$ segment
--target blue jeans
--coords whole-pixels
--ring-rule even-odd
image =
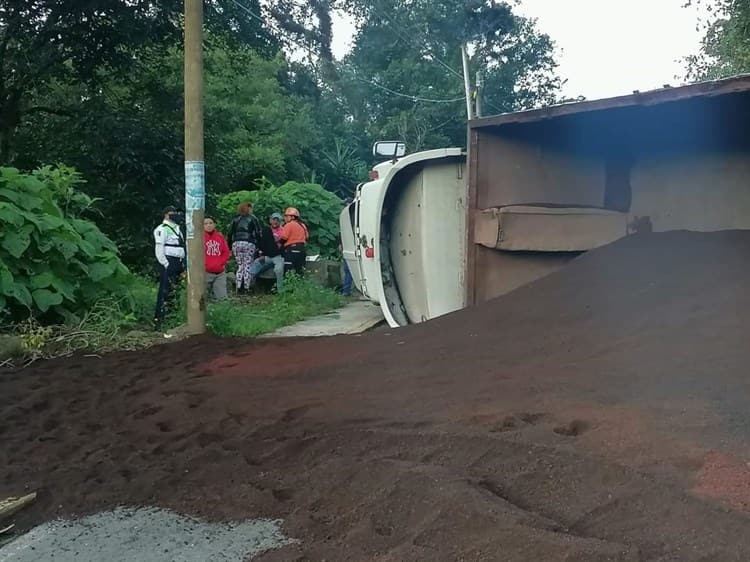
[[[254,260],[250,268],[250,273],[253,284],[259,275],[268,270],[274,269],[276,277],[276,287],[279,292],[283,288],[284,270],[284,260],[283,256],[279,255],[280,256],[268,257],[263,256]]]
[[[174,287],[178,282],[180,276],[184,270],[184,265],[183,260],[172,256],[167,256],[168,266],[166,267],[159,265],[160,275],[154,319],[156,324],[160,324],[164,321],[166,313],[166,309],[170,307],[174,299]]]
[[[350,296],[352,289],[353,278],[347,262],[343,259],[344,275],[344,279],[342,287],[342,294],[345,296]]]

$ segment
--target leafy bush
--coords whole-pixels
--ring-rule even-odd
[[[133,279],[127,268],[121,263],[115,244],[101,232],[95,224],[82,217],[95,201],[75,189],[83,180],[74,169],[63,166],[42,168],[30,174],[21,173],[15,168],[0,167],[0,310],[12,320],[33,316],[46,319],[73,321],[105,296],[127,296]]]
[[[277,212],[282,213],[289,205],[299,209],[302,219],[308,227],[310,236],[308,254],[319,253],[326,257],[337,255],[339,239],[339,215],[344,206],[341,199],[318,184],[308,183],[288,182],[280,186],[275,186],[264,180],[259,183],[259,189],[254,191],[239,191],[226,194],[219,199],[218,206],[220,224],[227,228],[240,203],[249,201],[253,203],[256,216],[265,224],[272,213]]]

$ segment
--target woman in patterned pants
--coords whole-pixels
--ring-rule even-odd
[[[229,234],[230,244],[237,263],[236,286],[238,292],[247,291],[251,286],[251,266],[255,257],[257,243],[260,235],[261,227],[259,221],[252,213],[253,209],[251,203],[242,203],[238,208],[239,213],[232,222]]]

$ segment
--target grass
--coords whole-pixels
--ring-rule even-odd
[[[7,337],[0,341],[0,367],[27,365],[37,360],[69,356],[75,353],[86,353],[94,355],[120,350],[133,351],[146,348],[164,339],[161,333],[154,331],[151,325],[156,295],[156,285],[147,279],[139,278],[130,289],[128,298],[110,298],[99,301],[81,317],[62,325],[42,326],[32,319],[0,330]],[[218,336],[254,337],[314,316],[327,313],[341,307],[345,302],[344,297],[307,279],[289,275],[280,294],[234,298],[218,303],[209,303],[207,314],[207,328]],[[183,323],[185,316],[185,292],[183,287],[175,309],[168,315],[166,327],[175,327]]]
[[[264,295],[213,303],[208,306],[207,323],[210,331],[220,336],[252,337],[263,334],[314,316],[327,313],[343,306],[345,298],[330,289],[321,287],[306,279],[289,276],[285,282],[284,290],[277,295]]]
[[[137,278],[130,288],[127,297],[111,297],[100,300],[78,318],[71,318],[65,324],[42,325],[32,318],[20,323],[9,326],[0,331],[5,337],[6,346],[18,346],[11,350],[0,349],[0,367],[29,364],[37,360],[69,356],[78,352],[85,352],[95,355],[118,350],[139,350],[154,344],[159,338],[157,334],[145,329],[152,317],[156,291],[146,279]]]

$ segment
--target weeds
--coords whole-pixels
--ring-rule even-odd
[[[153,331],[151,327],[156,289],[145,279],[132,286],[127,297],[112,297],[97,301],[87,313],[62,325],[43,326],[33,318],[0,331],[15,337],[20,344],[20,349],[6,358],[0,357],[0,367],[26,366],[40,359],[66,357],[78,353],[96,355],[118,350],[133,351],[151,346],[162,340],[161,334]],[[332,290],[320,286],[307,279],[290,274],[286,278],[284,290],[276,295],[264,295],[245,298],[235,298],[219,303],[210,303],[207,312],[207,324],[210,331],[219,336],[254,337],[313,316],[326,313],[344,305],[344,298]],[[173,309],[167,316],[167,327],[174,327],[183,322],[185,311],[185,292],[182,286]]]
[[[279,294],[254,297],[243,301],[232,300],[211,304],[208,309],[207,325],[213,333],[222,336],[251,337],[270,332],[282,327],[316,315],[327,313],[342,306],[344,302],[343,297],[332,290],[320,286],[304,278],[289,274],[286,279],[284,288]]]
[[[9,332],[20,339],[23,352],[21,359],[25,366],[41,359],[67,357],[79,352],[89,352],[93,354],[99,354],[119,350],[138,350],[152,345],[157,341],[156,334],[133,329],[137,326],[134,313],[126,311],[121,299],[110,298],[98,301],[77,323],[51,326],[42,326],[32,319],[15,326]],[[6,363],[11,364],[9,359]]]
[[[150,346],[158,340],[155,334],[140,330],[150,321],[155,296],[155,291],[146,280],[139,280],[130,287],[129,295],[99,299],[83,316],[70,318],[66,324],[44,326],[32,318],[4,329],[0,332],[16,337],[20,342],[20,351],[14,356],[0,361],[0,366],[28,365],[38,360],[70,356],[79,352],[88,352],[96,354],[119,350],[135,350]]]

